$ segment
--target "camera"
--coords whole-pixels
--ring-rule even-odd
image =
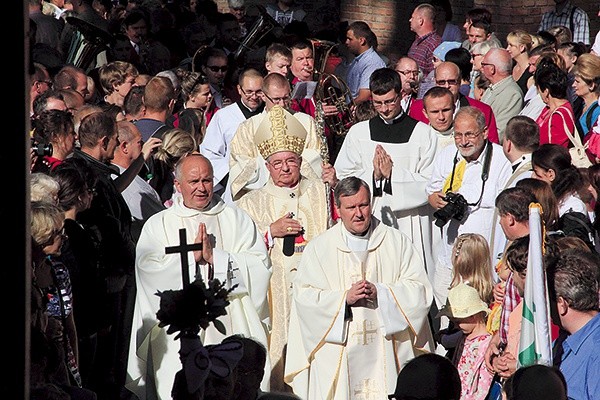
[[[436,219],[435,226],[442,227],[452,218],[460,222],[464,217],[468,209],[468,204],[464,197],[460,194],[456,193],[448,192],[444,198],[447,203],[444,207],[438,210],[433,214]]]
[[[36,143],[32,138],[32,148],[35,154],[39,157],[47,156],[51,156],[53,153],[53,148],[51,143]]]

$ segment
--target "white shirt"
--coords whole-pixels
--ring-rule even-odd
[[[478,159],[467,163],[465,169],[462,184],[457,192],[463,196],[469,204],[478,203],[474,205],[469,205],[466,220],[459,222],[452,219],[442,227],[442,239],[437,250],[438,258],[435,263],[447,268],[452,269],[451,258],[452,249],[455,240],[461,233],[478,233],[482,235],[489,241],[492,228],[496,197],[503,189],[512,172],[511,164],[504,154],[501,146],[492,142],[492,157],[488,179],[485,184],[481,201],[477,203],[482,191],[482,181],[481,177],[486,150],[484,150]],[[442,190],[446,180],[453,171],[454,159],[457,152],[456,146],[447,146],[437,154],[434,163],[432,175],[426,189],[428,195]],[[463,159],[458,152],[458,162]]]

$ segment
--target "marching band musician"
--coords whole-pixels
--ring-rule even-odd
[[[290,71],[293,77],[291,82],[293,88],[301,82],[310,82],[316,80],[318,85],[324,83],[323,79],[322,81],[328,50],[322,54],[323,59],[317,60],[317,67],[315,67],[315,51],[313,43],[307,40],[300,40],[291,45],[291,52],[292,56],[291,60]],[[295,99],[292,100],[291,108],[295,111],[299,111],[310,115],[317,120],[317,113],[316,102],[321,102],[323,118],[337,116],[340,112],[337,106],[329,104],[318,96],[316,90],[309,98]],[[340,145],[336,144],[336,132],[332,132],[329,126],[326,123],[322,128],[327,141],[329,152],[329,159],[334,160]],[[337,132],[337,135],[345,135],[346,132]],[[322,45],[317,42],[316,46]]]

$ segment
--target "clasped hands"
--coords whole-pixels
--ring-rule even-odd
[[[351,288],[347,291],[346,302],[349,306],[355,306],[362,305],[362,300],[374,302],[377,298],[377,290],[376,285],[366,280],[362,280],[352,284]]]
[[[202,265],[208,264],[213,265],[213,246],[206,229],[206,225],[204,223],[200,223],[198,232],[195,239],[194,243],[198,243],[202,244],[202,250],[195,250],[194,253],[195,263]]]
[[[378,180],[390,178],[393,166],[393,161],[391,157],[384,149],[379,143],[375,149],[375,154],[373,159],[373,163],[374,179]]]

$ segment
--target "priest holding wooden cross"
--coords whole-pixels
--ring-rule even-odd
[[[136,250],[136,263],[135,267],[137,291],[128,364],[127,388],[136,394],[140,399],[153,398],[169,400],[175,374],[181,369],[179,354],[180,344],[159,325],[156,313],[160,307],[157,291],[176,290],[183,288],[183,282],[192,282],[199,273],[206,283],[213,278],[227,283],[227,288],[236,287],[228,298],[227,315],[218,318],[226,328],[226,336],[219,333],[212,325],[200,333],[203,345],[220,343],[223,338],[233,334],[240,334],[257,340],[267,347],[267,335],[266,324],[268,317],[267,289],[271,275],[271,268],[265,244],[252,219],[242,210],[225,204],[219,196],[213,194],[213,170],[209,160],[197,152],[182,158],[175,168],[175,186],[182,196],[178,196],[173,206],[152,216],[143,227]],[[268,390],[270,365],[266,365],[262,389]]]

